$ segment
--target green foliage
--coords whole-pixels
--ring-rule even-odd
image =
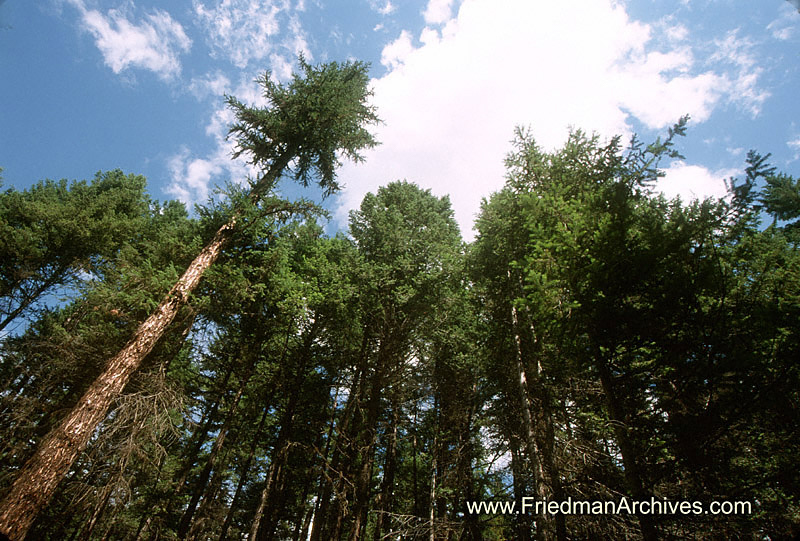
[[[575,131],[562,150],[544,154],[524,132],[520,132],[508,160],[509,176],[506,188],[484,205],[473,255],[478,279],[484,283],[492,359],[499,374],[512,368],[504,359],[513,358],[515,334],[529,373],[532,406],[549,408],[573,427],[572,435],[555,433],[555,442],[569,441],[584,454],[582,465],[565,451],[558,460],[572,491],[602,499],[608,492],[624,491],[636,498],[649,493],[674,499],[744,499],[758,503],[759,510],[744,524],[663,519],[647,526],[665,533],[723,531],[733,535],[773,532],[783,536],[796,529],[796,511],[790,495],[797,480],[769,457],[782,455],[774,446],[778,440],[792,449],[798,445],[786,430],[762,419],[762,415],[781,415],[785,424],[798,411],[787,404],[797,377],[787,364],[794,354],[790,319],[783,318],[796,296],[796,256],[780,229],[758,230],[757,214],[763,208],[775,217],[790,218],[796,184],[789,176],[776,175],[763,156],[751,152],[744,184],[731,183],[733,202],[708,200],[687,205],[651,194],[646,186],[660,174],[652,165],[673,152],[664,142],[644,147],[635,142],[623,153],[614,140],[606,145]],[[507,431],[523,431],[498,410],[498,422],[511,424]],[[580,532],[589,524],[574,518],[567,528]],[[542,480],[551,492],[558,488],[546,474]],[[611,441],[622,464],[605,450]],[[520,329],[510,319],[514,309],[519,311]],[[680,125],[671,131],[667,140],[683,133]],[[497,389],[512,397],[514,390],[501,385]],[[536,453],[544,453],[546,441],[539,440]],[[601,481],[601,485],[584,484],[586,477]],[[547,462],[545,453],[528,459]],[[767,395],[783,405],[768,404]]]
[[[0,195],[0,327],[4,327],[49,292],[75,282],[82,275],[98,272],[104,261],[114,257],[116,251],[129,239],[135,237],[142,226],[149,202],[144,190],[145,180],[142,176],[126,175],[118,170],[98,174],[92,182],[42,181],[22,193],[9,188]]]
[[[248,154],[253,165],[263,169],[287,155],[295,160],[294,178],[306,186],[313,178],[327,195],[338,190],[335,171],[339,163],[337,153],[356,161],[362,160],[360,150],[375,146],[376,142],[365,126],[379,122],[374,110],[367,102],[369,97],[367,65],[361,62],[328,63],[317,66],[310,65],[300,57],[301,74],[295,74],[288,84],[277,83],[268,71],[259,80],[267,106],[260,108],[249,107],[233,97],[227,97],[228,104],[235,112],[237,120],[229,130],[237,142],[236,156]],[[261,178],[256,183],[260,192],[266,193],[278,178]],[[266,181],[268,187],[258,186]]]

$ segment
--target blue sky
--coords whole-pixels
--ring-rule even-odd
[[[407,179],[450,198],[467,239],[481,200],[503,185],[503,159],[516,125],[529,126],[540,145],[549,150],[562,144],[570,126],[607,136],[637,132],[646,142],[661,134],[683,114],[692,115],[688,136],[678,143],[687,160],[669,164],[660,188],[669,195],[722,195],[724,178],[741,173],[747,149],[773,153],[772,163],[792,175],[800,169],[800,106],[797,99],[800,80],[800,2],[780,0],[626,0],[345,0],[197,0],[191,1],[114,0],[0,0],[0,156],[4,185],[22,189],[43,178],[89,179],[99,170],[118,169],[147,176],[154,199],[178,198],[190,204],[204,201],[215,184],[244,179],[248,168],[230,159],[231,143],[224,138],[231,118],[222,101],[226,92],[257,105],[261,96],[253,80],[265,70],[287,79],[300,52],[313,62],[354,59],[370,61],[374,101],[384,122],[376,131],[383,145],[368,153],[366,164],[345,164],[339,173],[345,191],[326,203],[333,217],[329,230],[346,227],[347,211],[357,206],[365,193],[396,179]]]

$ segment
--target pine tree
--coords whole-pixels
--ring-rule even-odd
[[[263,171],[250,191],[249,204],[258,205],[294,163],[294,178],[307,185],[312,179],[329,194],[337,189],[335,170],[338,163],[337,153],[359,160],[359,150],[376,144],[364,125],[377,121],[376,116],[366,102],[368,96],[366,66],[360,63],[329,64],[314,68],[301,59],[303,75],[296,75],[288,85],[277,84],[267,74],[260,80],[269,106],[262,109],[248,107],[233,98],[228,100],[239,121],[230,129],[239,146],[238,152],[249,155],[252,163]],[[105,369],[59,426],[53,429],[39,446],[37,452],[19,473],[16,481],[0,505],[0,532],[12,539],[22,539],[39,511],[49,500],[56,488],[105,416],[111,401],[118,396],[198,284],[203,274],[214,262],[242,219],[241,211],[237,210],[201,251],[151,315],[142,323],[126,346],[108,361]],[[294,210],[291,204],[274,202],[262,211],[273,213]]]

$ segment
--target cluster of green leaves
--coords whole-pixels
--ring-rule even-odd
[[[368,102],[371,93],[368,84],[367,65],[361,62],[331,63],[313,66],[300,57],[301,72],[295,74],[288,84],[277,83],[268,72],[257,80],[263,89],[264,99],[271,107],[253,108],[231,96],[227,98],[228,105],[235,112],[237,119],[229,131],[236,139],[237,147],[234,157],[244,154],[249,155],[252,164],[265,170],[286,156],[290,156],[295,160],[294,177],[306,187],[312,179],[327,195],[339,190],[335,173],[341,155],[360,162],[362,149],[373,147],[377,143],[366,127],[379,121],[374,109]],[[264,194],[271,188],[276,179],[258,179],[257,184],[266,180],[270,188],[256,188]]]
[[[737,187],[731,200],[709,200],[687,204],[651,192],[652,164],[672,154],[670,141],[645,148],[635,143],[624,151],[615,139],[606,144],[575,131],[561,151],[544,153],[526,133],[520,131],[508,161],[508,185],[483,207],[475,249],[476,279],[483,282],[494,340],[488,344],[498,371],[510,370],[516,332],[526,373],[535,375],[529,391],[531,404],[552,414],[536,432],[551,432],[551,443],[562,455],[538,480],[551,494],[560,489],[553,476],[567,480],[571,494],[597,500],[616,494],[694,500],[748,500],[758,507],[756,513],[743,522],[638,517],[644,537],[668,534],[788,535],[797,528],[797,475],[788,475],[779,447],[798,448],[791,429],[798,421],[791,397],[795,386],[797,266],[791,223],[762,229],[758,218],[762,210],[780,220],[792,217],[797,210],[795,181],[767,166],[764,158],[751,153],[746,184]],[[541,441],[526,459],[534,465],[545,460],[547,441]],[[586,533],[594,525],[577,517],[567,529]],[[512,396],[516,389],[497,381],[500,391]],[[518,329],[510,316],[515,308],[521,315]],[[680,124],[669,136],[682,133]],[[781,417],[781,426],[768,420]]]
[[[42,181],[24,191],[9,189],[0,193],[0,331],[21,316],[46,295],[54,292],[57,288],[70,285],[83,274],[98,272],[100,266],[118,250],[127,240],[135,237],[143,225],[142,216],[147,211],[147,201],[144,197],[145,180],[142,176],[125,175],[119,170],[98,174],[92,182]]]

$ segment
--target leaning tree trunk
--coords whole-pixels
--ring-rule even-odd
[[[93,383],[63,421],[46,436],[31,459],[20,470],[9,492],[0,504],[0,533],[15,541],[24,539],[38,513],[48,502],[76,459],[86,446],[92,434],[105,417],[111,404],[120,394],[134,373],[173,320],[199,282],[204,273],[218,257],[225,243],[233,234],[239,213],[235,213],[228,222],[221,226],[211,241],[201,251],[154,311],[138,328],[133,338],[108,362],[104,371]],[[271,168],[259,184],[262,185],[279,176],[289,163],[291,152],[287,151]],[[257,185],[251,193],[251,200],[257,201],[260,192]]]

